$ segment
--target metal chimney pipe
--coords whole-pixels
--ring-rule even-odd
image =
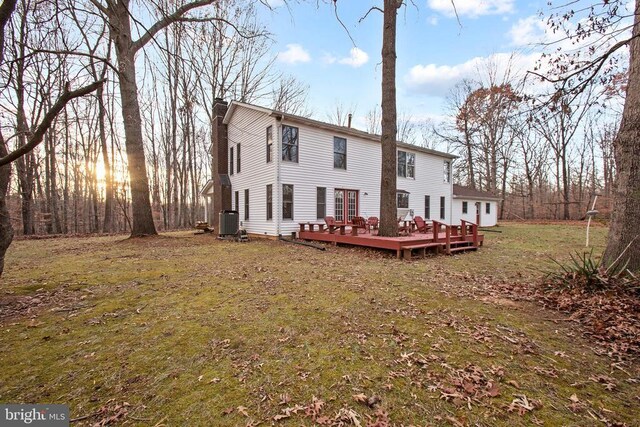
[[[350,112],[348,115],[348,128],[351,128],[352,120],[352,116],[353,116]]]

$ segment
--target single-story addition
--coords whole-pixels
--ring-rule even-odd
[[[453,216],[453,223],[459,223],[462,219],[484,227],[496,226],[497,221],[498,204],[502,199],[492,193],[478,190],[472,188],[454,184],[453,187],[453,206],[452,210]]]
[[[262,107],[234,101],[229,104],[217,99],[214,108],[215,119],[212,139],[213,177],[201,193],[207,202],[207,220],[218,230],[218,212],[224,209],[237,210],[243,227],[251,234],[275,236],[288,234],[298,231],[300,222],[322,222],[325,216],[333,216],[338,221],[349,221],[353,216],[379,217],[381,147],[380,136],[343,126],[339,126]],[[451,167],[455,155],[397,142],[397,199],[399,215],[411,211],[416,215],[446,223],[455,220],[452,215],[453,189]]]

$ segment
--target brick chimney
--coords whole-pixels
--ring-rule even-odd
[[[213,109],[212,142],[212,154],[213,166],[212,164],[214,186],[212,219],[211,223],[217,234],[219,231],[219,217],[218,215],[221,210],[228,210],[232,209],[231,196],[231,187],[228,172],[228,136],[227,125],[223,123],[223,120],[228,108],[228,103],[220,98],[215,98]]]

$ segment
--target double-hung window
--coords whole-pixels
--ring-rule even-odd
[[[488,201],[485,206],[485,210],[486,214],[490,214],[491,212],[491,205]]]
[[[347,165],[347,139],[339,137],[334,137],[334,168],[339,169],[345,169],[346,171]]]
[[[241,146],[239,142],[236,146],[236,157],[237,159],[236,172],[239,173],[241,172]]]
[[[293,219],[293,202],[294,186],[290,184],[283,184],[282,189],[283,192],[282,197],[282,215],[283,219]]]
[[[324,187],[317,187],[317,219],[323,219],[326,215],[326,188]]]
[[[445,218],[445,198],[446,197],[442,196],[440,198],[440,219],[444,220]]]
[[[443,175],[444,173],[443,179],[445,183],[450,183],[451,181],[451,162],[449,161],[444,161],[444,165]]]
[[[282,161],[298,162],[298,154],[299,132],[299,128],[290,126],[284,125],[282,127]]]
[[[430,219],[431,215],[430,214],[430,197],[429,195],[425,195],[425,219]]]
[[[230,147],[229,152],[229,174],[232,175],[234,174],[234,152],[233,147]]]
[[[273,193],[272,188],[273,188],[272,184],[270,184],[266,186],[266,219],[268,220],[272,220],[273,216]]]
[[[463,201],[462,204],[462,212],[463,214],[467,214],[468,212],[468,203],[467,201]]]
[[[249,220],[249,189],[245,189],[244,192],[244,218],[245,220]]]
[[[404,208],[408,209],[409,207],[409,194],[405,192],[397,192],[397,208]]]
[[[267,163],[271,162],[272,158],[273,135],[273,128],[272,126],[268,126],[266,130],[266,161]]]
[[[397,153],[397,175],[401,177],[411,178],[415,178],[415,154],[399,150]]]

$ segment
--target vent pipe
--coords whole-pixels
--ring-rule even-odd
[[[352,116],[353,116],[350,112],[348,115],[348,126],[346,127],[351,128],[352,120]]]

